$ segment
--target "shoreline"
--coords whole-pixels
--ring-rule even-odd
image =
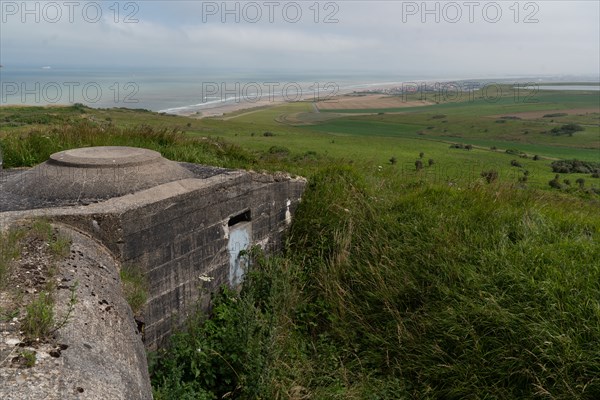
[[[161,114],[181,116],[197,119],[220,117],[226,117],[230,114],[246,110],[251,111],[255,109],[260,109],[277,106],[290,102],[305,102],[310,101],[314,104],[320,101],[332,100],[355,93],[365,96],[371,95],[392,96],[394,92],[404,85],[428,85],[439,83],[468,81],[463,79],[459,80],[444,79],[442,80],[428,79],[391,82],[365,83],[359,83],[339,89],[333,95],[324,90],[316,93],[307,91],[297,99],[287,100],[281,95],[273,96],[255,101],[250,101],[241,97],[234,97],[223,100],[210,101],[205,103],[188,105],[159,110],[152,110],[141,107],[96,107],[84,104],[87,107],[100,109],[105,108],[122,108],[136,110],[147,110]],[[56,104],[0,104],[0,108],[16,108],[39,107],[51,108],[71,107],[78,103]],[[560,85],[575,85],[590,84],[590,82],[542,82],[546,85],[556,86],[556,90],[560,90]]]

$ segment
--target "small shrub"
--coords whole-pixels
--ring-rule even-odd
[[[423,162],[420,160],[416,160],[415,163],[416,171],[419,171],[423,169]]]
[[[420,159],[424,158],[424,154],[425,156],[424,152],[420,152],[419,154],[419,158],[422,158]]]
[[[570,186],[571,184],[570,180],[568,179],[564,179],[563,182],[566,186]]]
[[[56,237],[53,237],[49,242],[49,246],[52,253],[56,258],[60,259],[65,258],[69,255],[70,251],[71,243],[71,239],[67,237],[57,233]]]
[[[428,161],[428,165],[430,166],[434,165],[435,162],[433,158],[432,160],[431,157]]]
[[[569,123],[571,124],[566,124],[559,127],[554,128],[549,132],[552,134],[556,136],[565,135],[572,136],[576,132],[583,131],[584,129],[583,127],[577,124]]]
[[[582,190],[585,186],[585,179],[583,178],[578,178],[576,181],[576,182]]]
[[[541,158],[537,155],[534,155],[532,159],[535,161],[537,161]]]
[[[22,368],[31,368],[35,366],[36,360],[36,352],[32,350],[26,349],[19,351],[18,355],[12,359],[12,364]]]
[[[397,158],[394,156],[390,158],[389,161],[391,165],[395,165],[397,162]]]
[[[271,147],[270,147],[268,152],[271,154],[285,156],[283,155],[287,155],[291,152],[290,151],[287,147],[281,146],[273,146]]]
[[[562,189],[562,186],[559,180],[559,175],[557,174],[554,179],[550,180],[549,182],[549,186],[556,189]]]
[[[269,131],[265,131],[263,134],[264,137],[271,137],[275,136],[274,133],[273,133]]]
[[[22,322],[21,327],[27,337],[33,340],[46,338],[51,333],[54,323],[54,312],[53,310],[54,302],[50,294],[46,292],[41,292],[38,297],[26,306],[26,314]]]
[[[522,165],[516,160],[511,160],[511,166],[515,167],[522,168]]]
[[[463,147],[467,150],[470,150],[468,151],[472,150],[473,146],[470,144],[468,144]]]
[[[521,118],[517,116],[503,116],[499,118],[502,118],[500,119],[507,120],[521,120]]]
[[[491,170],[487,171],[482,171],[480,175],[485,179],[487,183],[491,183],[497,180],[498,176],[498,172],[495,170]]]

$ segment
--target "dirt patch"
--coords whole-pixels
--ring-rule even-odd
[[[407,108],[432,105],[434,103],[427,101],[407,101],[400,96],[370,95],[359,96],[353,95],[345,95],[315,103],[319,110],[332,110],[355,109],[375,109],[398,108]]]

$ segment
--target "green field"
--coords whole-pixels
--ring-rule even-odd
[[[537,104],[516,103],[509,93],[494,104],[482,101],[437,104],[401,110],[346,110],[318,114],[309,102],[290,103],[203,120],[122,109],[0,107],[0,137],[5,167],[30,166],[43,161],[53,152],[79,146],[124,145],[152,148],[171,159],[236,168],[273,171],[282,170],[308,177],[308,184],[282,253],[267,257],[256,249],[251,250],[252,268],[240,293],[225,289],[214,295],[211,316],[197,315],[172,339],[169,348],[148,355],[155,399],[562,399],[600,399],[600,172],[560,173],[557,181],[550,163],[561,159],[600,163],[600,92],[540,91]]]

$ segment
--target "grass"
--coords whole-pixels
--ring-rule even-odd
[[[522,104],[507,96],[496,103],[449,103],[413,109],[405,114],[313,117],[311,103],[291,103],[226,118],[196,120],[123,110],[86,110],[66,125],[38,125],[4,128],[0,140],[10,166],[31,165],[44,160],[51,152],[77,146],[113,144],[149,147],[172,159],[231,167],[290,171],[310,178],[282,254],[267,258],[254,250],[251,270],[240,294],[224,290],[214,296],[211,315],[196,315],[181,332],[173,336],[170,347],[150,357],[152,381],[156,399],[268,398],[361,399],[600,399],[600,264],[600,218],[598,197],[591,188],[599,188],[600,182],[588,174],[561,174],[560,182],[569,178],[572,187],[552,191],[547,182],[554,178],[551,163],[560,158],[599,162],[600,136],[596,114],[498,121],[502,115],[530,111],[560,113],[567,110],[598,107],[598,93],[540,92],[538,103]],[[578,123],[586,128],[570,137],[542,133],[567,123]],[[436,163],[416,172],[415,163],[422,152]],[[449,149],[451,143],[473,144],[473,150]],[[528,153],[528,159],[504,152],[506,148]],[[482,171],[498,172],[488,182]],[[585,191],[575,182],[585,177]],[[510,166],[513,159],[523,167]]]
[[[41,242],[47,245],[50,254],[54,260],[64,259],[70,253],[71,239],[56,232],[47,219],[37,218],[22,226],[12,229],[0,236],[0,286],[3,290],[8,286],[9,275],[13,266],[12,262],[21,256],[21,248],[26,241],[32,241]],[[53,265],[43,265],[46,274],[50,276],[49,282],[43,290],[30,302],[25,307],[25,314],[21,322],[21,328],[26,337],[32,340],[45,340],[55,331],[66,324],[75,304],[75,285],[73,289],[68,312],[60,322],[55,319],[54,306],[52,276],[55,272]],[[7,314],[6,319],[20,314],[16,309]]]
[[[30,368],[34,366],[35,366],[36,360],[37,359],[36,352],[31,350],[24,350],[20,352],[19,353],[19,357],[21,357],[24,361],[24,365],[26,368]]]
[[[399,180],[393,173],[369,174],[350,167],[334,167],[313,176],[293,224],[285,255],[255,262],[252,275],[238,299],[217,297],[218,308],[209,321],[198,321],[177,337],[153,370],[153,383],[157,391],[182,396],[186,387],[219,397],[229,392],[235,398],[321,398],[325,399],[400,398],[596,399],[600,393],[599,369],[600,312],[598,308],[600,269],[600,221],[595,204],[550,192],[519,191],[505,185],[477,183],[450,187],[419,180]],[[206,385],[195,370],[222,371],[229,377],[217,387]],[[253,332],[242,348],[234,347],[224,352],[222,346],[232,340],[239,346],[240,332]],[[253,315],[241,321],[235,315]],[[199,345],[202,355],[194,353]]]
[[[25,316],[21,322],[21,328],[26,336],[27,337],[32,340],[48,338],[53,329],[55,321],[54,316],[54,301],[51,294],[49,292],[43,291],[30,303],[25,308],[26,312]]]
[[[146,303],[148,295],[148,285],[142,270],[138,267],[133,265],[123,265],[120,271],[120,276],[125,298],[133,311],[134,315],[138,315]]]
[[[25,232],[24,230],[16,229],[12,229],[5,233],[0,232],[0,289],[4,289],[8,282],[8,278],[11,271],[11,264],[14,259],[18,257],[20,252],[19,243],[20,239],[24,236]]]

